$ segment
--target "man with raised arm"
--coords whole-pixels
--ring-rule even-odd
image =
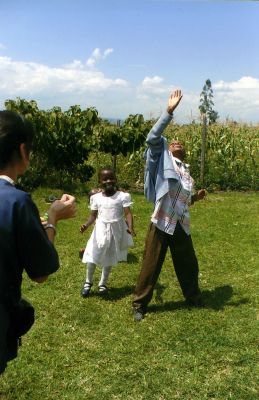
[[[194,194],[193,190],[194,182],[189,172],[188,165],[184,163],[185,153],[184,147],[181,142],[175,140],[168,145],[166,139],[161,135],[173,117],[173,113],[182,99],[181,90],[177,90],[169,96],[167,109],[161,116],[148,134],[146,142],[148,146],[145,155],[146,162],[144,184],[145,195],[148,200],[154,202],[154,208],[147,234],[142,265],[133,298],[134,321],[139,322],[144,318],[148,304],[151,300],[154,288],[160,273],[168,247],[170,248],[174,268],[185,299],[190,306],[202,306],[201,294],[198,283],[198,263],[195,253],[190,233],[190,226],[189,205],[204,198],[206,193],[203,189]]]

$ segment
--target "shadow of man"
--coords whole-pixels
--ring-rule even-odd
[[[226,305],[237,306],[247,303],[250,300],[247,298],[242,298],[235,302],[229,300],[233,297],[233,290],[232,286],[228,285],[223,285],[225,286],[216,287],[215,289],[211,290],[206,290],[202,292],[202,294],[206,308],[210,308],[215,310],[219,310],[223,309]]]
[[[235,302],[230,302],[233,295],[233,289],[231,285],[227,285],[217,287],[212,290],[206,290],[202,291],[202,296],[204,303],[203,308],[218,310],[222,310],[226,305],[237,306],[247,303],[250,299],[243,298]],[[149,312],[158,312],[171,311],[191,307],[184,301],[177,301],[163,302],[162,293],[166,287],[158,283],[155,290],[157,291],[155,298],[161,304],[151,304],[149,307]]]

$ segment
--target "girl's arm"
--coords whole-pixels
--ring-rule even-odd
[[[135,236],[135,234],[133,224],[133,216],[130,207],[124,207],[124,211],[126,222],[128,227],[127,232],[129,233],[133,236]]]
[[[90,215],[86,222],[85,223],[81,225],[80,230],[81,233],[83,233],[90,225],[94,223],[96,219],[98,214],[98,210],[92,210]]]

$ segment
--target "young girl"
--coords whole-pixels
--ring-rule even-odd
[[[117,181],[116,176],[112,168],[108,167],[100,170],[98,176],[98,180],[103,190],[90,196],[90,205],[91,213],[87,221],[81,226],[80,231],[82,233],[92,224],[96,221],[94,229],[88,241],[83,255],[82,262],[87,263],[86,276],[86,281],[81,291],[81,295],[86,298],[89,294],[93,283],[93,277],[97,263],[102,268],[102,272],[98,287],[100,294],[105,294],[108,289],[106,285],[112,266],[117,265],[118,261],[127,261],[127,251],[128,247],[133,245],[132,235],[134,235],[133,222],[133,217],[130,208],[132,203],[130,194],[117,190]]]

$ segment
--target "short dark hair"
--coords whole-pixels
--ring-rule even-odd
[[[113,173],[116,178],[116,174],[114,168],[110,166],[107,166],[102,168],[98,171],[98,180],[100,183],[101,174],[102,176],[103,171],[109,171]]]
[[[4,168],[8,165],[16,160],[20,160],[20,144],[24,143],[26,150],[28,153],[32,150],[32,146],[35,133],[32,124],[21,115],[13,111],[5,110],[0,111],[0,169]]]

